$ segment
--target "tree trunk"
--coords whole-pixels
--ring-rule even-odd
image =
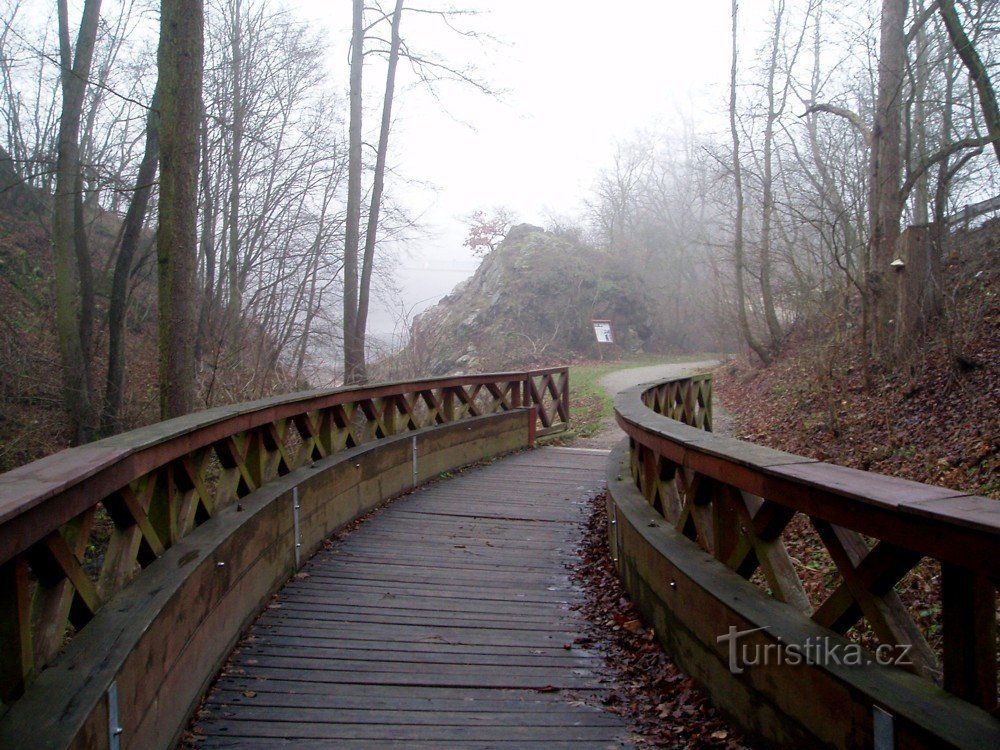
[[[211,318],[216,302],[216,260],[213,229],[215,225],[215,205],[210,167],[210,160],[207,119],[203,118],[201,140],[201,194],[203,203],[201,235],[199,241],[199,254],[204,263],[204,279],[203,290],[199,303],[198,325],[195,346],[195,361],[200,365],[203,359],[210,326]]]
[[[750,326],[747,312],[744,275],[745,267],[745,257],[743,232],[744,214],[744,202],[738,128],[736,115],[737,97],[736,89],[738,66],[738,24],[738,0],[732,0],[732,62],[730,84],[730,122],[733,147],[733,164],[736,210],[734,240],[734,256],[738,318],[741,333],[748,346],[761,358],[765,365],[769,365],[771,360],[769,352],[754,336]]]
[[[777,351],[781,344],[782,332],[775,309],[771,279],[772,233],[772,224],[774,211],[773,160],[774,124],[778,116],[775,110],[774,86],[776,74],[778,52],[781,36],[781,25],[784,8],[783,2],[777,6],[768,72],[767,91],[768,108],[764,134],[763,151],[763,188],[760,263],[760,282],[764,314],[770,337],[770,351]]]
[[[946,219],[950,189],[951,171],[951,160],[946,157],[938,164],[933,202],[934,250],[940,263],[944,257],[949,232]],[[952,58],[948,56],[944,61],[945,70],[944,74],[945,82],[944,95],[941,112],[941,142],[947,142],[953,126],[954,92],[956,67]]]
[[[108,364],[105,393],[105,402],[101,420],[101,432],[107,436],[121,430],[121,410],[126,359],[125,337],[128,291],[128,283],[141,238],[159,157],[158,92],[154,91],[148,114],[144,152],[139,168],[131,201],[122,227],[112,283],[108,316],[109,334]]]
[[[1000,162],[1000,108],[987,69],[971,41],[963,30],[952,0],[937,0],[937,5],[952,43],[968,71],[970,77],[977,89],[983,114],[998,162]]]
[[[233,6],[232,31],[232,70],[233,84],[232,91],[233,101],[232,138],[229,167],[230,191],[228,205],[228,246],[229,250],[228,263],[229,295],[227,307],[227,321],[229,340],[233,352],[239,352],[240,327],[239,323],[242,309],[242,283],[240,271],[240,215],[242,151],[244,131],[244,108],[242,74],[242,15],[241,0],[236,0]]]
[[[61,72],[62,108],[59,125],[52,237],[55,260],[56,320],[63,379],[63,399],[71,430],[72,444],[87,442],[94,426],[93,400],[87,375],[89,365],[81,336],[81,323],[88,322],[88,315],[81,316],[80,289],[81,245],[78,240],[83,227],[77,225],[82,219],[82,210],[78,210],[78,191],[80,180],[79,143],[82,112],[86,83],[89,76],[100,15],[100,0],[89,0],[85,2],[74,55],[70,45],[68,10],[66,0],[59,0],[58,12]]]
[[[84,367],[83,372],[84,387],[90,399],[92,410],[95,392],[92,374],[94,325],[95,295],[93,273],[87,236],[84,199],[84,183],[80,169],[78,167],[73,198],[73,242],[79,278],[80,304],[79,325],[80,348]],[[94,427],[93,414],[88,418],[90,429]]]
[[[377,149],[375,170],[365,237],[364,251],[359,292],[355,339],[361,355],[357,370],[357,382],[365,382],[367,378],[365,354],[366,329],[369,306],[371,279],[373,268],[380,209],[383,191],[394,90],[394,82],[401,42],[399,29],[403,10],[404,0],[397,0],[392,20],[391,39],[384,96],[379,143]]]
[[[357,329],[358,295],[358,254],[360,238],[362,148],[362,80],[364,31],[363,26],[364,0],[353,0],[353,19],[350,70],[349,111],[348,191],[345,226],[344,279],[343,306],[344,311],[343,322],[344,377],[346,384],[357,383],[363,367],[364,355],[363,349],[359,349],[356,333]]]
[[[203,30],[204,16],[202,0],[161,0],[161,30],[158,54],[161,125],[159,229],[157,235],[159,329],[159,365],[161,418],[167,419],[188,413],[192,408],[194,396],[194,337],[195,333],[194,294],[196,280],[199,156],[199,130],[202,119]]]
[[[891,263],[896,255],[903,201],[900,189],[902,170],[901,147],[901,125],[902,97],[907,58],[905,31],[907,0],[883,0],[881,23],[877,97],[871,149],[871,182],[869,188],[870,247],[867,290],[873,302],[876,316],[873,327],[875,352],[887,354],[892,337],[889,324],[896,312],[895,284],[889,276]]]
[[[931,70],[929,59],[929,46],[926,25],[921,25],[917,30],[915,37],[915,49],[910,78],[912,83],[910,137],[909,141],[910,165],[918,165],[928,157],[927,101],[929,93],[929,78]],[[912,212],[913,224],[924,225],[930,222],[929,211],[930,201],[929,170],[924,170],[913,188]],[[923,3],[918,1],[917,11],[921,11]]]

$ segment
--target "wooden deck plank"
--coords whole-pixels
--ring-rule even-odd
[[[561,704],[550,700],[526,699],[521,692],[496,690],[464,691],[459,695],[435,688],[424,689],[424,695],[417,695],[418,690],[408,689],[400,695],[385,695],[382,691],[360,696],[353,691],[348,694],[318,693],[259,692],[250,697],[239,691],[217,691],[207,705],[210,709],[216,705],[228,707],[239,703],[294,708],[324,708],[338,711],[351,709],[371,711],[390,710],[435,712],[441,710],[456,712],[479,712],[490,711],[499,713],[546,712],[566,710]],[[588,707],[589,710],[602,711],[598,706]],[[474,697],[477,692],[487,696]]]
[[[263,720],[247,720],[225,719],[204,722],[209,726],[229,736],[260,738],[282,738],[338,740],[348,746],[351,740],[366,739],[420,740],[429,741],[451,740],[490,741],[502,735],[505,739],[544,740],[568,740],[580,743],[606,740],[618,728],[605,725],[589,725],[585,723],[587,714],[579,711],[577,723],[571,724],[565,720],[560,726],[520,725],[508,716],[496,716],[493,724],[478,726],[459,724],[431,726],[389,722],[384,714],[381,722],[348,724],[314,721],[279,721],[273,716]]]
[[[391,658],[393,663],[454,664],[472,665],[545,666],[597,668],[601,660],[598,655],[561,654],[566,649],[551,649],[548,654],[538,654],[526,649],[519,652],[483,653],[483,646],[467,647],[460,651],[426,647],[422,650],[403,650],[388,647],[374,653],[370,648],[327,648],[316,646],[289,645],[286,641],[269,646],[242,650],[243,664],[255,663],[259,656],[276,657],[303,657],[317,659],[355,660],[377,662]]]
[[[599,706],[608,682],[601,657],[574,644],[583,631],[583,620],[575,609],[583,597],[569,576],[586,519],[587,497],[602,487],[605,456],[547,448],[525,453],[417,490],[314,557],[257,621],[250,637],[233,655],[207,700],[197,728],[207,748],[250,747],[424,748],[539,747],[609,748],[631,746],[622,719]]]
[[[325,706],[307,708],[299,706],[268,706],[255,703],[235,708],[210,708],[204,713],[207,719],[223,723],[238,715],[240,722],[254,721],[381,726],[388,714],[385,709],[358,708],[354,709],[341,708],[334,712]],[[391,712],[393,724],[411,727],[463,727],[468,726],[491,727],[503,726],[509,719],[508,713],[493,710],[467,711],[453,711],[440,706],[433,710],[404,710],[394,707]],[[518,719],[522,727],[603,726],[613,727],[618,724],[616,717],[603,711],[595,710],[587,714],[571,709],[553,710],[551,706],[548,711],[533,711]]]
[[[513,750],[578,750],[581,746],[580,742],[544,741],[535,742],[519,738],[509,740],[497,739],[479,742],[467,740],[436,740],[426,741],[386,739],[373,740],[352,740],[348,746],[353,750],[436,750],[443,748],[450,750],[494,750],[498,748]],[[296,748],[300,750],[333,750],[346,746],[339,740],[291,739],[268,738],[260,739],[237,737],[212,736],[203,745],[204,750],[217,750],[237,748],[251,750],[262,750],[266,748]],[[606,748],[610,750],[622,747],[617,741],[587,743],[592,748]]]
[[[579,633],[571,630],[523,630],[515,631],[502,627],[480,628],[457,628],[445,629],[428,626],[409,625],[400,623],[392,625],[355,623],[348,630],[341,622],[327,623],[312,621],[307,625],[295,620],[282,620],[274,624],[268,631],[306,639],[310,638],[325,640],[347,638],[392,642],[397,641],[417,641],[427,643],[502,645],[527,645],[537,648],[548,646],[560,647],[572,643]]]

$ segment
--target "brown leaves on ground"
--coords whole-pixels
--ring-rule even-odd
[[[1000,499],[1000,253],[1000,222],[993,222],[964,239],[956,237],[961,252],[946,263],[943,286],[946,307],[924,340],[912,343],[912,352],[900,354],[890,367],[873,366],[871,387],[865,387],[855,328],[845,328],[843,317],[817,318],[794,329],[785,344],[785,352],[765,369],[737,362],[715,374],[714,389],[721,403],[734,418],[736,438],[845,466],[891,475]]]
[[[575,576],[587,595],[581,610],[591,624],[588,633],[575,641],[578,647],[595,649],[603,653],[614,672],[614,685],[603,701],[607,709],[624,717],[641,745],[666,748],[724,748],[735,750],[747,747],[741,734],[727,724],[694,682],[680,671],[660,647],[652,630],[648,628],[628,597],[613,568],[607,541],[607,520],[604,496],[594,498],[586,536],[579,549],[581,561]]]
[[[793,330],[780,357],[765,369],[736,361],[715,374],[714,390],[733,421],[735,438],[844,466],[886,474],[1000,499],[1000,288],[1000,222],[994,222],[963,236],[956,235],[954,251],[944,268],[945,309],[926,336],[890,367],[873,365],[871,387],[866,388],[855,334],[844,328],[844,318],[815,319]],[[842,579],[806,518],[794,519],[782,537],[812,603],[817,606]],[[894,588],[940,658],[942,632],[939,564],[925,559]],[[879,641],[863,622],[846,635],[872,649]]]

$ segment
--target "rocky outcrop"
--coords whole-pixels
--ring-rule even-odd
[[[457,371],[498,370],[557,361],[579,355],[597,355],[591,320],[597,318],[611,319],[614,324],[618,347],[631,352],[639,352],[656,344],[656,311],[638,275],[612,256],[529,224],[514,226],[497,248],[486,256],[475,274],[414,320],[411,341],[405,354],[423,373],[444,374]]]

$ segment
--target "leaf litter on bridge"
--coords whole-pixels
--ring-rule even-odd
[[[579,548],[580,563],[575,575],[587,595],[582,612],[590,623],[590,632],[575,644],[603,652],[616,677],[615,685],[604,698],[605,708],[626,718],[640,745],[668,748],[725,748],[729,750],[742,750],[749,747],[742,735],[725,721],[692,679],[683,674],[657,644],[653,630],[647,626],[627,595],[613,568],[607,538],[606,496],[602,493],[592,500],[591,512],[585,537]]]

